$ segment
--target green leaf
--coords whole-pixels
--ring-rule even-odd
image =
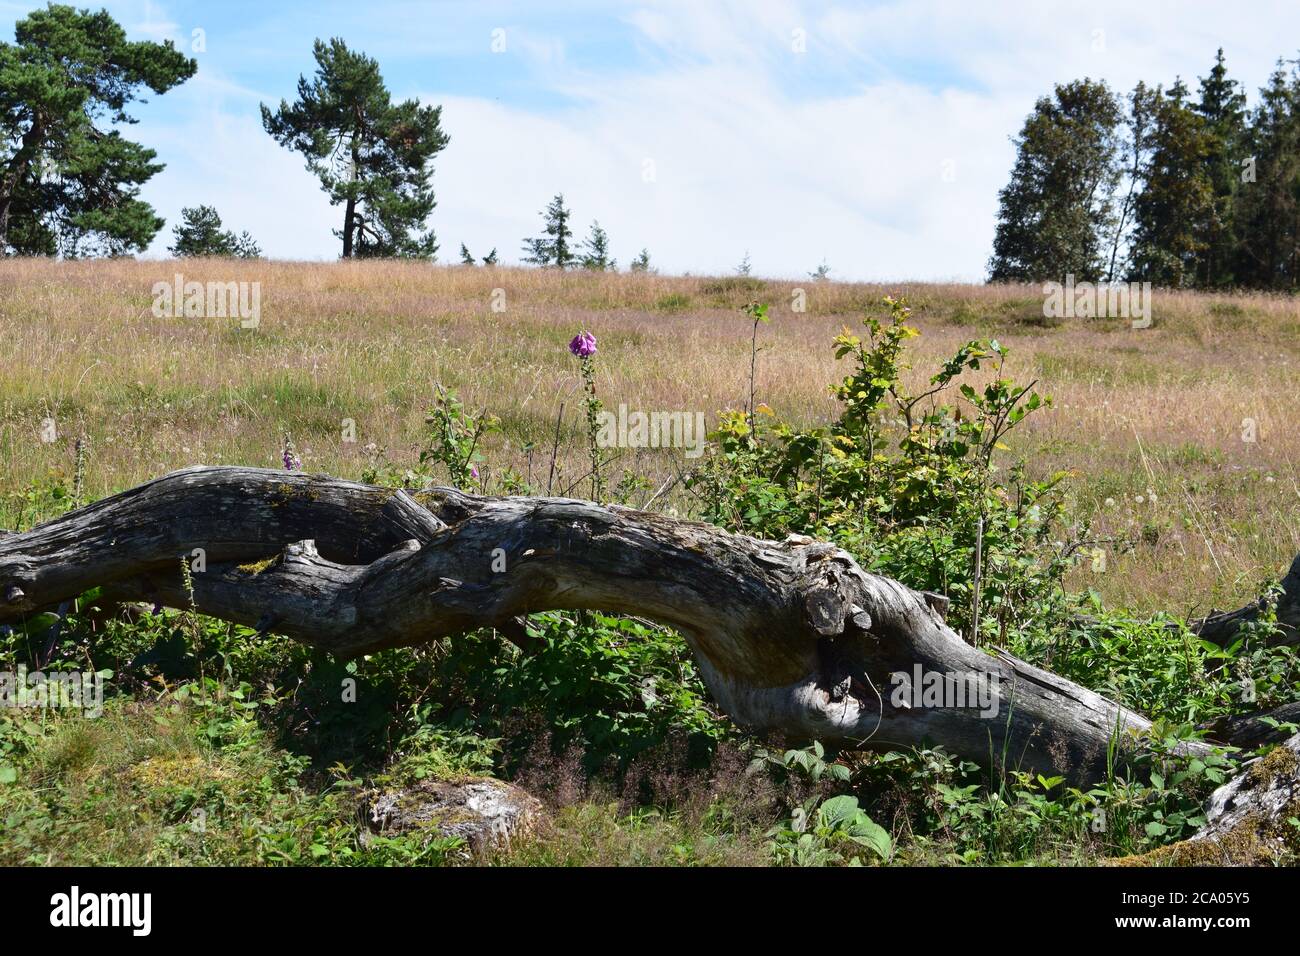
[[[854,834],[857,841],[868,847],[883,860],[887,860],[892,852],[892,839],[887,831],[863,813]]]
[[[851,795],[841,795],[825,800],[819,810],[819,814],[826,825],[835,826],[852,819],[856,814],[860,812],[857,798]]]

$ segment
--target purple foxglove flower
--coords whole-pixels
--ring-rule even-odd
[[[586,358],[596,353],[597,349],[597,345],[595,337],[589,332],[585,330],[573,338],[568,347],[572,354],[581,358]]]

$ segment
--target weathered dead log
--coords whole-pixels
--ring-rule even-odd
[[[1237,637],[1243,625],[1256,621],[1271,603],[1267,597],[1261,597],[1234,611],[1214,611],[1204,618],[1188,623],[1188,628],[1202,639],[1223,647],[1229,646]],[[1297,556],[1280,584],[1276,600],[1276,629],[1268,639],[1270,645],[1292,645],[1300,642],[1300,555]]]
[[[251,468],[223,467],[178,471],[16,535],[0,537],[0,619],[15,619],[102,585],[111,598],[189,607],[181,562],[192,566],[193,605],[204,614],[282,634],[345,657],[442,638],[551,609],[592,609],[643,616],[676,628],[688,640],[715,700],[736,722],[754,729],[884,750],[935,742],[967,760],[1093,781],[1104,773],[1111,744],[1122,754],[1149,721],[1097,694],[999,651],[989,654],[967,645],[920,594],[893,580],[864,572],[844,550],[797,536],[778,543],[732,534],[710,525],[569,499],[477,496],[442,487],[410,493],[324,477]]]
[[[1293,735],[1293,727],[1300,724],[1300,702],[1292,702],[1267,711],[1229,717],[1224,717],[1199,725],[1198,729],[1205,732],[1208,741],[1240,748],[1249,751],[1265,745],[1280,743]]]

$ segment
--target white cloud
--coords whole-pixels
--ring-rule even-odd
[[[639,54],[629,62],[592,63],[571,49],[561,30],[509,29],[509,55],[519,56],[548,105],[521,105],[502,98],[450,95],[436,87],[393,92],[440,104],[452,143],[435,164],[439,204],[433,219],[447,261],[463,241],[480,257],[495,245],[505,261],[517,261],[521,240],[539,231],[539,211],[557,190],[566,193],[580,236],[594,217],[607,229],[622,264],[645,245],[664,271],[729,272],[748,249],[757,273],[800,277],[825,258],[839,278],[982,278],[993,234],[996,197],[1014,158],[1010,141],[1035,99],[1057,83],[1089,74],[1125,91],[1138,79],[1167,83],[1180,74],[1193,87],[1222,43],[1232,71],[1254,94],[1300,16],[1295,6],[1109,2],[974,4],[957,0],[909,0],[872,6],[778,3],[663,3],[625,6],[620,18]],[[192,93],[201,113],[155,142],[169,169],[148,186],[147,195],[173,223],[182,204],[215,203],[231,228],[249,228],[271,256],[316,258],[337,255],[336,216],[297,156],[277,147],[260,128],[255,94],[205,68]],[[795,28],[807,30],[807,53],[791,49]]]
[[[794,103],[741,70],[702,67],[607,87],[597,101],[560,116],[541,117],[477,99],[446,100],[443,117],[454,141],[438,165],[439,228],[445,244],[466,241],[474,251],[497,244],[508,259],[516,256],[520,237],[538,232],[538,211],[554,192],[564,190],[581,232],[598,217],[624,263],[644,245],[666,271],[729,272],[748,249],[757,272],[798,277],[826,258],[839,278],[981,277],[991,237],[996,194],[1011,160],[1005,134],[988,135],[989,106],[968,94],[935,92],[898,84],[869,87],[850,97]],[[952,160],[953,181],[944,181],[945,160]],[[643,181],[647,162],[653,164],[654,181]],[[1003,108],[1001,125],[1018,118]]]
[[[330,233],[341,224],[342,212],[336,216],[312,174],[306,171],[301,155],[284,150],[262,129],[257,95],[214,75],[202,73],[184,87],[191,108],[181,111],[186,118],[163,127],[142,123],[134,128],[141,142],[155,149],[167,168],[147,184],[142,193],[168,221],[151,246],[150,255],[165,256],[183,206],[215,205],[227,229],[250,231],[267,255],[280,258],[320,259],[337,257],[340,243]]]

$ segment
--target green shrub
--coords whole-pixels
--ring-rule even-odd
[[[1002,376],[1007,350],[997,342],[969,342],[932,374],[927,389],[912,395],[903,384],[905,341],[919,333],[904,323],[909,311],[904,303],[887,298],[888,320],[865,318],[866,338],[846,332],[835,339],[836,357],[853,359],[854,367],[835,388],[841,415],[828,427],[797,430],[760,405],[752,419],[739,411],[721,414],[711,453],[689,481],[711,521],[736,531],[778,539],[794,532],[829,539],[851,551],[865,566],[917,588],[941,592],[953,598],[951,623],[960,630],[971,626],[977,536],[982,547],[980,632],[1001,641],[1060,605],[1068,551],[1055,542],[1063,518],[1062,473],[1035,482],[1020,462],[1003,471],[996,459],[1008,431],[1051,400]],[[991,363],[996,377],[979,389],[961,379]],[[954,390],[960,397],[955,405],[942,404],[939,397]]]
[[[446,716],[454,726],[472,727],[477,733],[516,738],[506,756],[514,766],[539,732],[549,735],[556,750],[575,747],[584,753],[584,766],[591,772],[612,760],[618,768],[646,749],[662,743],[672,734],[684,735],[703,761],[731,726],[709,709],[707,694],[686,643],[672,631],[635,620],[590,612],[576,613],[551,612],[529,616],[528,626],[534,645],[525,655],[487,631],[461,637],[451,644],[441,664]]]

